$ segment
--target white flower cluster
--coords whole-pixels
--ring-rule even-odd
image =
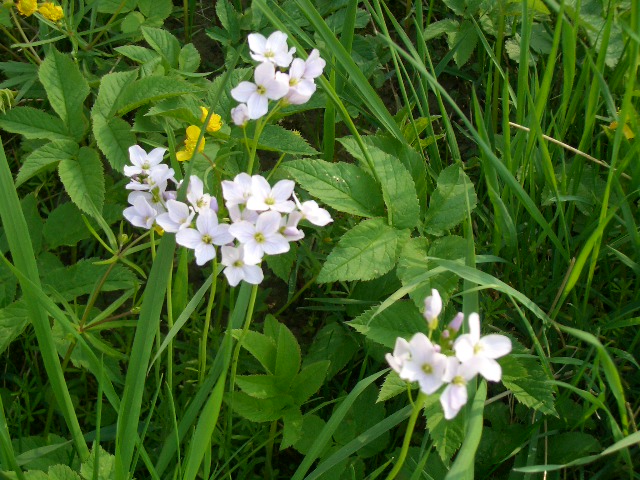
[[[167,232],[176,233],[176,243],[195,251],[195,257],[197,265],[203,265],[217,256],[215,246],[221,246],[221,264],[225,266],[224,272],[231,286],[235,286],[242,280],[252,284],[259,284],[264,279],[260,264],[265,254],[274,255],[290,251],[289,243],[304,238],[304,232],[298,228],[299,222],[304,219],[317,226],[324,226],[333,221],[328,212],[313,201],[299,202],[294,193],[295,181],[281,180],[271,187],[266,179],[259,175],[238,174],[233,181],[222,181],[223,196],[232,224],[219,223],[217,199],[204,192],[204,185],[201,178],[191,175],[187,189],[187,204],[176,200],[178,193],[174,190],[167,190],[168,180],[175,182],[173,169],[161,163],[165,150],[158,147],[147,154],[140,146],[134,145],[129,150],[132,166],[125,166],[124,171],[132,180],[125,188],[132,190],[127,200],[132,205],[124,210],[123,215],[134,226],[149,229],[157,225]]]
[[[443,385],[447,384],[439,397],[446,419],[452,419],[467,402],[467,383],[479,374],[489,381],[499,382],[501,378],[502,370],[496,359],[509,353],[512,347],[510,339],[503,335],[495,334],[480,337],[480,319],[477,313],[470,314],[468,319],[469,333],[456,337],[464,319],[463,314],[459,312],[440,335],[443,345],[435,344],[423,333],[416,333],[409,342],[402,338],[397,338],[393,354],[387,354],[386,359],[393,370],[397,372],[401,379],[411,382],[418,382],[421,391],[428,395],[437,392]],[[437,318],[442,308],[442,301],[438,291],[433,288],[432,295],[425,299],[425,316],[432,332],[437,324]],[[443,348],[447,351],[451,351],[452,355],[444,355]]]
[[[261,63],[255,68],[254,77],[255,82],[244,81],[230,91],[234,99],[241,103],[230,112],[235,125],[243,126],[250,120],[258,119],[267,113],[269,100],[277,100],[284,99],[287,103],[297,105],[306,103],[316,90],[314,79],[321,75],[326,63],[320,56],[317,49],[313,49],[306,61],[299,58],[294,58],[295,48],[288,49],[287,40],[287,34],[276,30],[267,38],[255,32],[247,36],[252,58]],[[277,71],[276,67],[289,68],[288,72]]]

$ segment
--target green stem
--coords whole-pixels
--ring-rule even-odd
[[[199,372],[199,383],[203,382],[205,377],[206,367],[208,336],[210,326],[212,309],[213,309],[216,292],[217,280],[215,276],[217,269],[217,259],[214,257],[212,266],[213,270],[214,279],[211,286],[210,294],[206,312],[202,338],[200,346],[200,359],[199,363],[200,367]]]
[[[401,451],[397,461],[394,467],[387,477],[387,480],[391,480],[395,478],[401,469],[403,465],[407,455],[412,436],[418,416],[423,407],[426,396],[424,393],[420,392],[419,396],[414,404],[412,413],[409,419]]]
[[[275,439],[277,430],[278,420],[272,422],[270,428],[268,441],[266,445],[265,473],[265,480],[270,480],[273,478],[272,461]]]

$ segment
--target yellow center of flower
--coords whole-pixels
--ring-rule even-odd
[[[462,386],[466,385],[466,381],[465,380],[462,376],[458,375],[453,378],[452,383],[456,385]]]
[[[235,267],[242,267],[244,265],[242,261],[243,260],[235,260],[232,265]]]
[[[257,89],[257,93],[260,95],[265,95],[266,93],[266,88],[263,86],[258,86]]]
[[[474,355],[476,355],[481,352],[483,351],[483,346],[480,344],[475,344],[474,347],[473,352],[474,350]]]
[[[426,374],[432,374],[433,372],[433,368],[431,364],[426,363],[422,365],[422,371]]]
[[[211,244],[212,242],[212,237],[208,234],[206,234],[202,236],[202,242],[206,244]]]
[[[261,233],[259,232],[254,235],[254,238],[257,243],[264,243],[266,240],[265,236]]]

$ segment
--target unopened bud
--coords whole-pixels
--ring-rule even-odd
[[[453,332],[458,332],[460,329],[462,325],[464,318],[463,312],[459,312],[451,321],[448,326],[448,329],[452,331]]]
[[[437,318],[441,312],[442,308],[442,300],[439,293],[437,289],[432,289],[432,295],[425,298],[424,304],[425,304],[424,314],[423,314],[429,325],[429,329],[434,329],[437,325]],[[432,323],[435,323],[433,327],[432,328]]]

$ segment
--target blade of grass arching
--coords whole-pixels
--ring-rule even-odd
[[[518,74],[517,95],[516,121],[520,124],[524,124],[525,116],[526,95],[528,92],[529,60],[529,50],[531,31],[531,25],[533,22],[533,18],[530,19],[528,12],[528,6],[529,2],[524,1],[522,4],[521,29],[520,36],[520,50]]]
[[[126,480],[129,476],[129,472],[135,447],[135,443],[145,387],[145,379],[155,335],[158,329],[170,270],[172,266],[175,247],[175,235],[165,235],[162,239],[145,288],[144,295],[126,377],[119,415],[116,443],[115,480]]]
[[[5,470],[14,470],[17,480],[25,480],[26,478],[16,460],[7,425],[5,413],[1,394],[0,397],[0,459]]]
[[[515,178],[493,152],[488,144],[483,140],[470,121],[464,114],[455,102],[420,61],[413,56],[403,50],[394,43],[390,43],[390,47],[398,50],[402,56],[412,63],[419,73],[424,76],[431,85],[433,89],[438,91],[441,95],[451,106],[460,118],[476,141],[507,186],[511,188],[522,204],[532,217],[540,226],[565,259],[568,260],[569,256],[563,245],[553,231],[550,226],[533,201]]]
[[[318,435],[293,476],[291,480],[302,480],[315,460],[319,457],[330,439],[359,395],[372,383],[389,370],[385,369],[359,381],[353,389],[342,401],[331,417]]]
[[[374,426],[370,428],[342,447],[320,463],[310,474],[305,477],[305,480],[314,480],[359,450],[366,445],[394,427],[411,415],[412,409],[412,405],[408,405],[402,409],[389,416]]]
[[[474,397],[463,444],[458,453],[454,462],[444,480],[472,480],[474,477],[474,467],[476,454],[482,434],[483,426],[483,413],[487,392],[487,385],[485,380],[482,380],[479,385]]]
[[[160,477],[164,478],[163,474],[169,465],[178,447],[178,443],[182,441],[195,422],[201,409],[210,396],[210,393],[217,381],[223,373],[227,352],[220,348],[217,353],[208,375],[202,383],[199,389],[181,418],[176,436],[169,436],[165,442],[156,463],[156,471]],[[229,324],[230,328],[240,328],[245,315],[251,292],[251,287],[247,284],[243,282],[240,287],[234,307],[229,319]]]
[[[89,450],[83,436],[65,380],[54,341],[47,313],[39,304],[32,291],[25,291],[23,295],[36,335],[40,352],[44,366],[56,400],[70,432],[79,457],[83,461],[89,457]],[[0,216],[16,269],[23,273],[24,277],[32,279],[36,287],[41,291],[38,270],[25,218],[15,189],[11,172],[5,155],[4,148],[0,144]]]

